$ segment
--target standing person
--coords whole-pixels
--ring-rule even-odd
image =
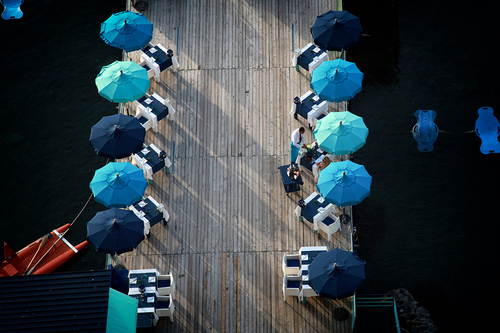
[[[295,163],[298,156],[298,155],[300,148],[306,148],[306,147],[304,139],[304,135],[303,135],[305,131],[304,127],[301,127],[292,132],[291,139],[291,163]]]

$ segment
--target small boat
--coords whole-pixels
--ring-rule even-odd
[[[33,274],[46,274],[51,272],[60,266],[84,248],[88,243],[86,240],[78,245],[74,246],[64,238],[64,232],[68,230],[71,225],[68,223],[59,228],[54,230],[15,253],[6,242],[4,248],[5,259],[0,266],[0,276],[28,275]]]

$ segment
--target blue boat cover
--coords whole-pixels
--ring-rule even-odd
[[[500,133],[500,124],[497,118],[493,114],[494,110],[490,107],[480,107],[478,111],[479,116],[475,124],[475,131],[481,140],[481,145],[480,150],[482,154],[500,153],[500,144],[498,140],[498,136]]]
[[[416,110],[415,115],[417,122],[412,130],[413,136],[415,140],[418,144],[418,150],[422,152],[429,152],[433,150],[433,144],[436,140],[439,132],[437,125],[433,122],[437,114],[434,110]]]

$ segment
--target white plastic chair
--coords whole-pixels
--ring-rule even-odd
[[[291,276],[285,275],[283,279],[283,293],[284,301],[286,301],[286,297],[289,296],[297,296],[298,298],[300,291],[300,286],[302,277],[300,276]]]
[[[171,321],[172,322],[173,322],[173,318],[174,306],[173,300],[171,296],[159,296],[157,297],[156,308],[156,315],[159,317],[169,317]]]
[[[159,275],[157,278],[158,292],[160,296],[164,296],[169,295],[173,298],[175,291],[175,284],[172,273],[169,272],[167,275]]]
[[[339,218],[332,214],[329,214],[327,217],[318,223],[319,230],[324,231],[328,236],[328,241],[332,240],[331,239],[331,235],[338,231],[341,227]]]
[[[148,77],[149,79],[154,78],[158,83],[159,81],[160,80],[155,77],[155,72],[153,68],[151,68],[149,64],[143,59],[141,59],[141,61],[139,64],[139,65],[147,70]]]
[[[300,270],[301,265],[300,262],[300,255],[298,254],[286,255],[288,254],[284,253],[283,258],[283,271],[285,275],[298,275]]]

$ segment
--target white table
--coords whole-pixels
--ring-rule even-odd
[[[141,158],[138,154],[134,154],[132,155],[133,161],[132,159],[133,164],[143,170],[146,179],[151,180],[153,179],[153,170],[152,165],[148,164],[148,160],[142,157]],[[157,154],[161,154],[161,150],[156,146],[154,144],[150,144],[150,145],[142,149],[143,154],[148,154],[150,148],[151,149]],[[172,164],[168,157],[165,157],[164,161],[166,167],[170,167]],[[145,151],[148,150],[147,152]]]
[[[155,81],[160,82],[161,64],[158,63],[155,57],[155,53],[160,52],[168,55],[168,50],[160,44],[156,45],[149,45],[147,51],[141,54],[141,60],[144,61],[147,65],[149,67],[154,71],[154,75]],[[179,63],[174,55],[171,56],[172,64],[169,68],[173,71],[176,72],[180,67]]]
[[[160,217],[166,221],[170,220],[169,219],[169,215],[166,209],[163,204],[159,204],[153,197],[149,196],[141,202],[135,204],[128,207],[134,214],[144,222],[144,233],[146,237],[149,234],[151,226],[151,221],[147,217],[145,213],[142,209],[147,205],[146,201],[148,201],[155,205],[158,213],[161,213],[161,215],[157,214],[153,218],[152,216],[153,226],[160,222]]]
[[[322,221],[331,213],[336,212],[335,205],[330,203],[326,205],[323,198],[316,192],[314,192],[303,201],[307,204],[313,205],[312,204],[313,199],[319,196],[317,200],[319,204],[317,206],[315,203],[315,207],[319,207],[313,211],[317,212],[313,217],[313,222],[314,230],[316,233],[319,229],[318,223]],[[300,206],[296,206],[295,212],[297,217],[302,216],[302,209]],[[320,207],[324,205],[326,207]],[[307,220],[310,222],[312,221]]]
[[[302,277],[302,287],[299,293],[299,300],[303,301],[305,297],[313,297],[318,295],[312,288],[309,284],[308,267],[313,261],[320,253],[327,252],[328,250],[326,246],[316,246],[314,247],[301,247],[299,251],[300,256],[301,260],[301,270],[300,274]]]
[[[308,58],[305,60],[308,64],[308,70],[310,74],[323,62],[329,60],[327,52],[323,52],[320,48],[315,46],[311,42],[303,48],[295,50],[294,55],[292,60],[293,66],[297,66],[299,56],[302,55],[306,56]],[[314,56],[312,57],[306,52],[310,52]]]
[[[290,112],[291,115],[299,114],[303,117],[307,119],[310,129],[314,129],[317,124],[317,118],[321,115],[328,116],[328,109],[330,102],[325,100],[321,100],[313,91],[309,90],[304,94],[300,97],[300,101],[299,110],[297,110],[297,105],[293,102]],[[305,116],[305,111],[307,113]]]

